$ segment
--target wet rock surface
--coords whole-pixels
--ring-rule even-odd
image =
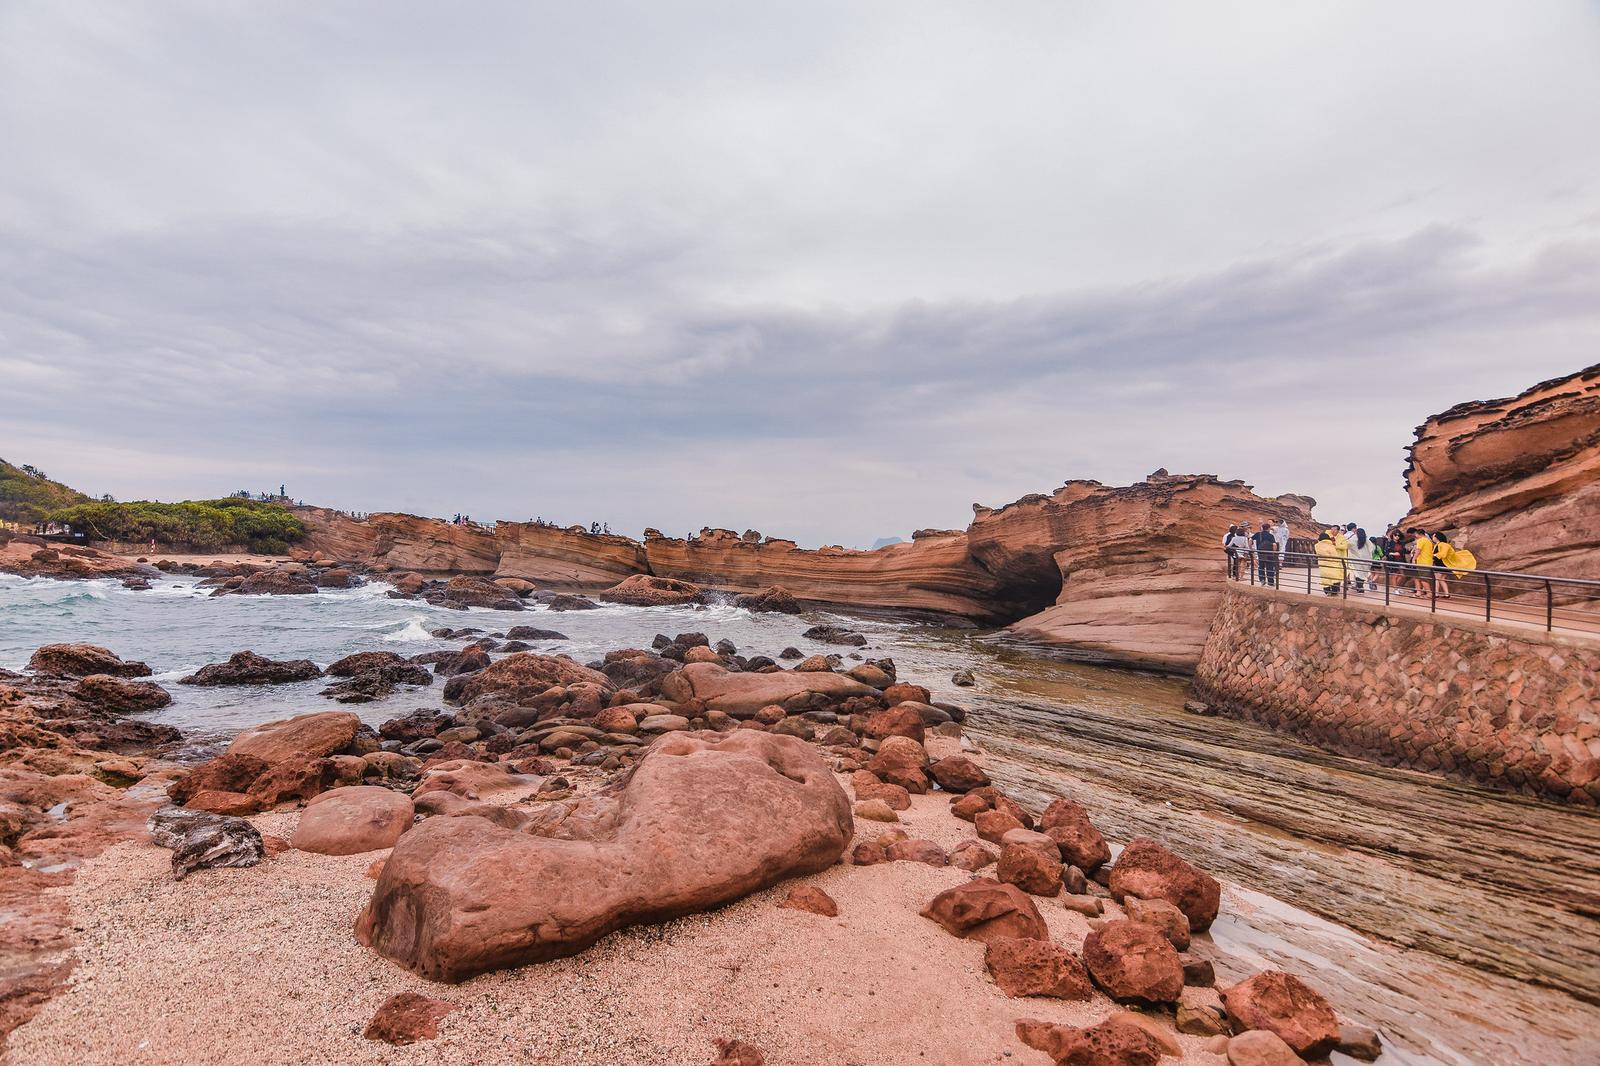
[[[179,683],[206,686],[282,684],[314,679],[322,676],[322,670],[309,660],[274,661],[250,651],[241,651],[233,655],[224,663],[204,666],[194,674],[181,678]]]

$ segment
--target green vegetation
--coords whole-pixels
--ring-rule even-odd
[[[226,499],[173,503],[143,502],[85,502],[52,511],[45,517],[48,521],[68,524],[95,539],[140,543],[155,540],[158,544],[194,550],[216,550],[236,545],[260,554],[281,554],[306,534],[302,522],[281,504],[230,497]]]
[[[58,509],[89,501],[89,497],[60,483],[50,480],[44,473],[29,465],[16,466],[0,459],[0,521],[32,526],[44,520],[49,513]]]

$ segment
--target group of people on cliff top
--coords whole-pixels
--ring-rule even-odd
[[[1371,537],[1353,522],[1321,529],[1309,552],[1290,552],[1291,535],[1287,522],[1281,519],[1276,524],[1263,520],[1254,532],[1249,522],[1234,523],[1222,537],[1231,577],[1277,588],[1285,565],[1314,567],[1322,592],[1329,596],[1380,591],[1386,585],[1390,593],[1424,598],[1451,598],[1450,575],[1459,578],[1478,567],[1475,555],[1442,531],[1429,532],[1418,527],[1391,526],[1383,536]]]

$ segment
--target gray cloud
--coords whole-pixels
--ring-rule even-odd
[[[1578,62],[1597,22],[1580,4],[1519,13],[1514,36],[1491,7],[1423,71],[1390,53],[1429,31],[1424,12],[1375,23],[1377,9],[1264,18],[1277,50],[1233,40],[1234,67],[1209,70],[1166,28],[1148,34],[1136,14],[1020,6],[1008,22],[965,6],[766,8],[734,18],[624,6],[506,6],[469,23],[398,5],[333,5],[231,34],[225,7],[178,4],[155,8],[15,6],[0,14],[0,141],[24,148],[0,181],[0,451],[117,496],[192,496],[279,483],[322,503],[512,518],[602,519],[623,530],[748,524],[808,541],[859,543],[924,525],[964,525],[970,500],[997,503],[1077,476],[1129,481],[1158,466],[1245,477],[1266,491],[1316,494],[1334,515],[1376,523],[1404,508],[1398,473],[1411,425],[1458,400],[1501,393],[1592,361],[1600,331],[1599,149],[1569,126],[1600,114],[1600,74]],[[1498,100],[1459,114],[1442,106],[1441,83],[1478,102],[1481,76],[1463,53],[1520,70],[1519,108],[1542,104],[1543,124]],[[1324,108],[1314,118],[1281,113],[1293,101]],[[1177,14],[1193,34],[1228,36]]]

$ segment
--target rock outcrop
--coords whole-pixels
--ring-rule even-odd
[[[968,536],[972,556],[997,580],[996,602],[1036,601],[1036,612],[1013,623],[1010,629],[1025,637],[1070,647],[1086,655],[1178,671],[1190,671],[1198,661],[1224,588],[1220,534],[1234,521],[1286,520],[1297,535],[1311,530],[1311,499],[1295,495],[1263,500],[1240,481],[1221,481],[1208,475],[1170,475],[1160,469],[1138,485],[1112,488],[1093,481],[1071,481],[1049,496],[1031,495],[999,509],[978,508]]]
[[[869,551],[839,548],[801,549],[793,541],[709,528],[685,540],[646,530],[643,541],[538,523],[499,523],[493,531],[401,515],[381,514],[359,521],[319,507],[296,509],[309,531],[307,547],[329,557],[354,559],[381,570],[479,575],[526,581],[546,589],[611,588],[604,598],[634,605],[692,601],[704,592],[730,593],[748,609],[795,611],[804,602],[962,618],[989,624],[1008,624],[1023,637],[1073,647],[1083,655],[1178,671],[1193,669],[1222,590],[1220,532],[1233,520],[1288,520],[1297,533],[1309,532],[1311,500],[1295,495],[1263,500],[1242,483],[1205,475],[1173,476],[1162,471],[1126,488],[1073,480],[1049,496],[1031,495],[999,509],[978,506],[968,530],[920,530],[910,540]]]
[[[1567,376],[1540,383],[1512,398],[1463,403],[1432,417],[1416,430],[1416,439],[1410,447],[1406,478],[1412,509],[1401,524],[1451,532],[1455,543],[1471,549],[1482,568],[1600,579],[1600,364]]]
[[[657,741],[615,788],[573,803],[566,818],[518,832],[477,816],[431,818],[399,839],[357,924],[357,936],[372,949],[429,978],[455,982],[483,972],[574,954],[613,930],[709,909],[789,877],[819,872],[837,861],[852,836],[851,805],[827,766],[811,747],[796,739],[744,730],[722,736],[670,734]]]

